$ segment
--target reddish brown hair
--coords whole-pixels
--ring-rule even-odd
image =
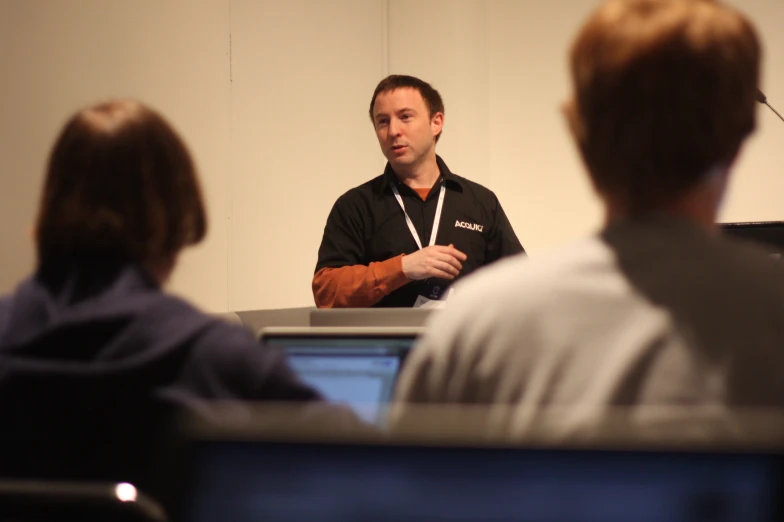
[[[83,257],[103,256],[136,262],[148,267],[172,262],[182,248],[200,241],[206,234],[206,215],[195,168],[187,148],[176,132],[160,114],[134,100],[116,100],[98,104],[80,111],[70,118],[56,141],[50,157],[40,204],[36,230],[39,261],[50,256]]]
[[[761,51],[758,38],[752,24],[737,11],[711,0],[610,0],[601,6],[580,30],[571,50],[571,69],[574,97],[565,110],[573,132],[596,189],[632,214],[653,211],[690,189],[713,167],[730,161],[755,126],[755,96],[758,83]]]

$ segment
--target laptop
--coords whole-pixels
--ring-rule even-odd
[[[282,350],[290,365],[302,380],[318,390],[329,401],[348,405],[365,421],[380,427],[385,424],[387,405],[392,400],[396,382],[414,342],[423,330],[419,328],[398,327],[372,328],[332,328],[279,327],[262,329],[259,340],[263,347]]]
[[[377,521],[418,521],[557,522],[770,522],[782,520],[782,455],[772,450],[670,449],[621,449],[494,446],[480,443],[453,444],[400,442],[392,438],[360,441],[256,435],[243,432],[235,436],[223,433],[197,439],[192,447],[179,521],[186,522],[285,520],[289,522],[330,521],[354,522]]]
[[[422,327],[432,313],[438,313],[437,309],[423,308],[338,308],[336,309],[313,309],[310,313],[310,326],[317,327]]]
[[[772,258],[781,259],[784,252],[784,221],[767,221],[765,222],[749,222],[727,223],[718,224],[720,228],[727,236],[754,242],[767,251]]]

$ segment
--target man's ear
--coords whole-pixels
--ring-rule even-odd
[[[444,114],[441,112],[436,112],[431,118],[431,132],[434,137],[439,136],[443,128],[444,120]]]

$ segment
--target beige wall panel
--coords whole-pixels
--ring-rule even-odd
[[[760,105],[757,112],[758,122],[757,131],[747,143],[739,158],[721,219],[728,222],[741,221],[784,220],[784,127],[784,123],[767,107]],[[754,20],[765,48],[761,88],[777,111],[784,115],[784,32],[781,27],[784,20],[784,3],[780,0],[738,0],[732,3]]]
[[[101,1],[79,0],[3,0],[0,4],[0,72],[2,79],[0,114],[0,292],[8,291],[35,266],[29,231],[33,223],[46,157],[58,131],[68,116],[82,106],[112,96],[132,96],[155,106],[178,128],[193,151],[200,170],[211,217],[211,229],[207,241],[184,256],[172,282],[172,289],[209,309],[219,311],[227,309],[226,238],[229,118],[229,2],[225,0],[171,0]]]
[[[491,169],[493,186],[502,197],[508,215],[526,249],[535,256],[537,252],[589,231],[599,223],[600,212],[561,114],[561,107],[569,92],[567,53],[575,31],[595,3],[590,0],[570,0],[566,2],[536,2],[505,0],[494,0],[488,7],[488,22],[490,74],[490,131]]]
[[[230,305],[234,310],[313,305],[311,282],[325,221],[334,202],[343,192],[382,173],[384,163],[366,110],[374,88],[384,73],[384,11],[382,1],[356,0],[297,0],[285,1],[233,0],[232,5],[232,132],[233,176],[231,189],[232,217],[230,259]]]
[[[485,0],[390,0],[389,5],[389,55],[390,73],[414,75],[430,83],[441,93],[445,106],[445,125],[437,150],[453,172],[485,185],[490,182],[489,103],[489,67]]]

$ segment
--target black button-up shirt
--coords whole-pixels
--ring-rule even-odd
[[[316,272],[327,267],[335,268],[354,265],[364,265],[417,251],[418,247],[408,227],[402,210],[391,189],[392,183],[397,187],[409,216],[418,234],[423,247],[429,246],[441,185],[446,187],[441,219],[435,244],[446,246],[450,244],[467,255],[458,279],[502,257],[524,252],[495,194],[481,185],[451,173],[441,158],[436,157],[441,175],[424,201],[413,189],[400,182],[389,164],[382,175],[347,192],[338,199],[330,212],[319,251]],[[414,281],[385,296],[375,307],[411,307],[420,293],[425,291],[425,282]],[[441,282],[444,287],[450,282]]]

